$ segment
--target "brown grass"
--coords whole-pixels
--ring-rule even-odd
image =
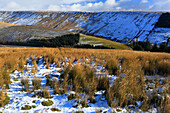
[[[32,80],[33,90],[37,90],[41,88],[41,78],[35,78]]]
[[[23,68],[21,65],[25,64],[26,58],[31,58],[34,54],[37,58],[43,55],[45,60],[48,64],[55,62],[57,62],[59,67],[61,66],[60,62],[65,62],[66,57],[70,59],[70,64],[76,58],[80,63],[80,58],[88,64],[94,60],[99,64],[103,64],[102,61],[105,60],[106,62],[107,68],[110,74],[115,74],[119,75],[120,71],[124,73],[127,76],[120,77],[117,79],[113,87],[109,87],[109,81],[106,77],[98,78],[98,80],[94,74],[95,70],[91,70],[88,66],[78,64],[73,66],[69,65],[65,65],[65,70],[63,75],[64,81],[58,84],[57,82],[52,82],[47,85],[53,84],[54,92],[59,94],[64,92],[60,90],[63,89],[66,93],[68,89],[73,90],[77,92],[84,92],[89,95],[91,99],[93,99],[95,90],[102,90],[100,89],[106,90],[106,98],[110,106],[125,106],[130,104],[134,104],[134,100],[143,101],[144,103],[141,108],[146,111],[150,105],[146,102],[150,102],[154,98],[148,99],[146,98],[144,86],[145,84],[144,78],[144,74],[150,75],[159,74],[164,76],[169,77],[170,57],[170,53],[161,53],[143,52],[126,50],[96,49],[86,49],[64,48],[14,48],[2,47],[0,50],[0,81],[3,81],[0,83],[1,89],[5,85],[7,89],[10,82],[9,72],[10,73],[17,69],[22,70]],[[167,112],[169,104],[169,98],[161,102],[166,104],[160,105],[164,107]],[[43,92],[44,97],[50,98],[50,95],[47,89],[44,89]],[[165,83],[167,93],[169,94],[168,88],[169,81]],[[90,61],[86,61],[84,57],[88,57]],[[123,66],[121,70],[117,66],[119,65]],[[112,102],[118,100],[117,104]],[[63,84],[63,87],[60,85]]]
[[[104,59],[109,61],[110,58],[122,59],[122,62],[126,61],[130,62],[134,60],[139,60],[139,62],[143,68],[142,68],[144,72],[152,74],[155,73],[160,74],[165,76],[169,76],[170,75],[169,71],[170,63],[170,54],[168,53],[160,53],[144,52],[125,50],[97,49],[86,49],[56,48],[17,48],[1,47],[0,50],[0,78],[6,85],[10,83],[9,76],[8,78],[9,73],[15,70],[15,69],[19,69],[22,70],[23,68],[22,64],[25,64],[26,58],[28,58],[31,56],[36,55],[37,57],[44,56],[44,57],[48,63],[50,63],[54,61],[63,61],[63,57],[68,57],[72,59],[79,59],[83,57],[89,57],[91,60],[91,56],[94,56],[98,58],[97,60],[100,61],[100,58],[104,57]],[[60,65],[59,62],[58,65]],[[154,68],[154,69],[151,68],[155,67]]]

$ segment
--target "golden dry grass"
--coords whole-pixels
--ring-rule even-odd
[[[28,59],[29,57],[34,55],[38,57],[43,56],[44,56],[46,60],[50,63],[54,62],[52,61],[58,62],[64,60],[62,59],[67,57],[71,59],[72,62],[75,59],[79,59],[83,57],[88,57],[92,60],[91,56],[95,57],[99,61],[103,58],[105,59],[103,60],[109,61],[109,59],[113,58],[118,60],[122,59],[123,62],[126,62],[125,61],[130,63],[135,60],[139,60],[139,61],[144,68],[143,69],[148,68],[143,64],[146,62],[156,62],[156,64],[154,65],[158,66],[159,64],[159,70],[162,70],[165,69],[166,73],[164,71],[165,76],[169,76],[169,70],[166,70],[170,68],[170,54],[168,53],[156,53],[148,52],[132,51],[128,50],[102,49],[86,49],[66,48],[16,48],[4,47],[0,47],[0,72],[1,76],[0,78],[4,78],[4,84],[10,84],[9,73],[17,69],[18,70],[23,70],[21,65],[24,65],[27,57]]]
[[[104,65],[108,65],[108,69],[116,67],[108,63],[113,63],[117,65],[122,65],[122,69],[121,72],[126,74],[126,76],[122,78],[116,80],[114,87],[109,87],[109,82],[107,78],[102,78],[98,80],[94,77],[91,76],[95,75],[88,69],[82,65],[77,65],[67,72],[66,71],[64,75],[63,87],[61,87],[57,83],[53,83],[54,93],[62,94],[63,90],[59,91],[59,87],[64,89],[65,92],[69,89],[73,89],[78,92],[85,92],[90,95],[92,99],[96,89],[102,89],[106,90],[106,98],[110,106],[114,107],[115,106],[125,106],[129,104],[134,104],[134,100],[145,100],[149,102],[149,100],[145,99],[146,95],[144,93],[145,89],[144,88],[145,83],[144,78],[144,71],[151,72],[155,72],[161,70],[159,73],[164,76],[169,77],[170,73],[169,71],[170,67],[170,53],[160,53],[144,52],[127,50],[105,49],[87,49],[65,48],[18,48],[0,47],[0,74],[1,88],[5,84],[7,89],[10,82],[9,73],[15,70],[22,70],[22,67],[18,67],[17,64],[21,65],[25,63],[27,57],[28,58],[33,57],[34,54],[37,58],[44,55],[44,60],[49,63],[58,62],[65,62],[66,57],[70,59],[70,63],[71,62],[76,59],[80,62],[79,58],[85,61],[85,57],[89,57],[89,61],[87,64],[91,61],[95,60],[98,64],[102,64],[103,59],[106,61]],[[49,93],[45,91],[43,94],[45,96],[50,97]],[[113,104],[114,99],[119,99],[119,103]],[[145,111],[147,104],[142,107]],[[133,95],[133,98],[130,98],[130,95]],[[74,86],[69,88],[69,85]],[[155,68],[149,68],[153,66]],[[71,76],[71,71],[73,74]],[[90,75],[92,78],[90,80]],[[164,104],[167,105],[169,104]]]

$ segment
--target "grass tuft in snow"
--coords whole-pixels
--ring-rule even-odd
[[[41,88],[41,79],[39,78],[35,78],[32,80],[33,90],[37,90]]]
[[[29,90],[29,80],[26,78],[22,78],[21,80],[21,84],[23,88],[23,92],[24,91],[28,92]]]

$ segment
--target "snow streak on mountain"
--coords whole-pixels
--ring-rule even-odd
[[[165,42],[169,39],[170,35],[170,31],[169,24],[164,25],[165,23],[162,24],[163,21],[168,21],[170,16],[169,17],[170,13],[152,12],[118,12],[32,12],[28,11],[22,12],[23,11],[15,12],[7,12],[3,11],[5,12],[0,12],[0,22],[6,22],[14,24],[25,25],[30,25],[43,26],[62,30],[75,31],[81,32],[85,34],[89,34],[99,36],[116,41],[120,41],[121,42],[126,43],[130,42],[134,40],[143,41],[148,40],[152,42],[153,43],[160,43]]]

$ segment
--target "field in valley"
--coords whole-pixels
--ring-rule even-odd
[[[53,111],[62,112],[140,112],[144,111],[153,112],[169,112],[170,100],[169,95],[170,55],[169,53],[161,53],[143,52],[127,50],[105,49],[87,49],[65,48],[18,48],[0,47],[0,85],[1,89],[0,94],[0,112],[49,112]]]

